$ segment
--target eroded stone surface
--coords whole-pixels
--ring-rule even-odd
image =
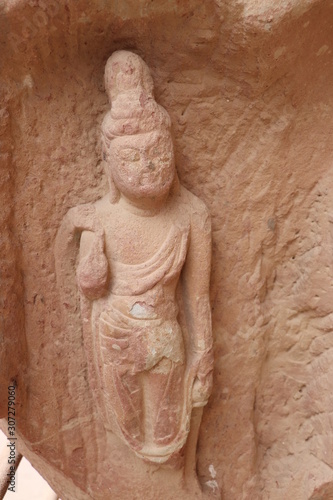
[[[104,442],[110,433],[115,434],[139,457],[151,464],[164,464],[176,469],[187,467],[184,449],[190,430],[192,410],[206,405],[212,389],[213,351],[209,289],[211,265],[211,226],[208,210],[200,200],[180,185],[175,165],[170,118],[164,108],[156,103],[153,93],[153,83],[148,67],[140,57],[131,51],[115,51],[106,63],[105,84],[111,107],[104,117],[101,130],[104,168],[110,192],[94,203],[77,205],[67,212],[57,234],[55,245],[55,255],[58,290],[63,311],[62,330],[82,337],[87,363],[89,384],[99,415],[97,425],[105,430]],[[75,283],[80,294],[80,312],[76,306]],[[112,455],[113,450],[106,447],[105,456]]]
[[[61,494],[66,490],[68,498],[97,498],[96,479],[105,462],[100,454],[101,431],[92,426],[93,402],[86,398],[88,387],[81,339],[61,332],[52,247],[59,224],[70,207],[96,200],[108,191],[100,159],[99,127],[108,105],[101,82],[106,60],[115,49],[137,50],[153,71],[157,100],[170,112],[175,140],[176,162],[181,182],[207,204],[213,220],[213,267],[211,293],[215,344],[215,385],[200,428],[198,455],[198,474],[203,487],[227,499],[252,498],[274,499],[291,498],[308,499],[330,491],[332,478],[330,385],[332,313],[330,295],[332,276],[331,203],[332,70],[331,34],[332,2],[324,0],[281,2],[270,1],[214,2],[118,2],[51,2],[17,0],[4,2],[1,7],[1,89],[4,106],[2,144],[6,144],[0,187],[8,198],[1,213],[9,243],[1,245],[1,258],[10,263],[9,280],[2,282],[1,298],[6,297],[3,338],[15,337],[26,343],[28,368],[19,385],[29,387],[27,404],[21,409],[19,429],[26,444],[20,446],[29,459]],[[113,457],[114,469],[108,471],[113,498],[143,498],[147,492],[146,472],[120,448]],[[169,471],[149,476],[149,490],[155,499],[165,487],[175,499],[176,483],[169,480]],[[24,356],[15,348],[9,356],[16,374]]]

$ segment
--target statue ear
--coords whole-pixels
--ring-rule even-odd
[[[172,187],[171,185],[172,194],[178,194],[180,191],[180,183],[177,171],[176,169]]]
[[[114,182],[110,166],[105,161],[104,164],[104,169],[108,180],[109,188],[109,197],[110,201],[112,204],[117,203],[120,197],[120,195],[119,191]],[[104,156],[103,154],[103,159],[105,159]]]

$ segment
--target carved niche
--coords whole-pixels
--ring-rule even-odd
[[[102,152],[110,192],[95,202],[72,207],[67,213],[58,232],[55,250],[58,288],[64,305],[75,284],[80,304],[80,318],[78,323],[82,329],[90,384],[105,431],[114,433],[146,462],[178,464],[189,433],[192,409],[206,405],[211,391],[213,362],[209,284],[211,252],[211,234],[209,214],[204,204],[180,184],[175,167],[170,118],[166,110],[156,103],[153,94],[153,83],[148,67],[138,55],[125,51],[116,51],[108,60],[105,71],[105,85],[111,106],[102,123]]]

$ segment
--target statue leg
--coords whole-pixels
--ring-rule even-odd
[[[105,416],[109,429],[114,430],[117,424],[125,441],[133,448],[138,450],[142,447],[144,438],[143,419],[143,405],[142,374],[131,358],[132,349],[130,348],[131,340],[127,330],[121,326],[111,324],[110,321],[104,320],[100,322],[100,333],[99,337],[100,345],[100,361],[99,359],[101,378],[102,395],[104,402]]]
[[[179,432],[181,424],[184,404],[184,393],[183,389],[184,381],[184,365],[164,358],[146,374],[145,385],[145,404],[149,409],[150,419],[149,432],[151,441],[156,445],[163,446],[171,443],[175,438]]]
[[[108,416],[113,414],[116,418],[117,423],[126,441],[135,449],[141,448],[143,441],[143,414],[142,401],[143,397],[142,390],[142,377],[140,373],[133,374],[128,369],[121,366],[110,366],[104,366],[104,377],[106,393],[105,398],[106,407]]]

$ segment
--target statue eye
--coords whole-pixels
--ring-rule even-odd
[[[126,148],[119,151],[119,155],[123,160],[131,162],[135,162],[140,160],[140,155],[139,151],[130,148]]]
[[[155,148],[152,150],[152,154],[155,156],[159,156],[161,155],[161,151],[157,148]]]
[[[137,151],[136,151],[132,153],[131,156],[131,161],[136,162],[134,161],[139,161],[140,159],[140,153]]]

